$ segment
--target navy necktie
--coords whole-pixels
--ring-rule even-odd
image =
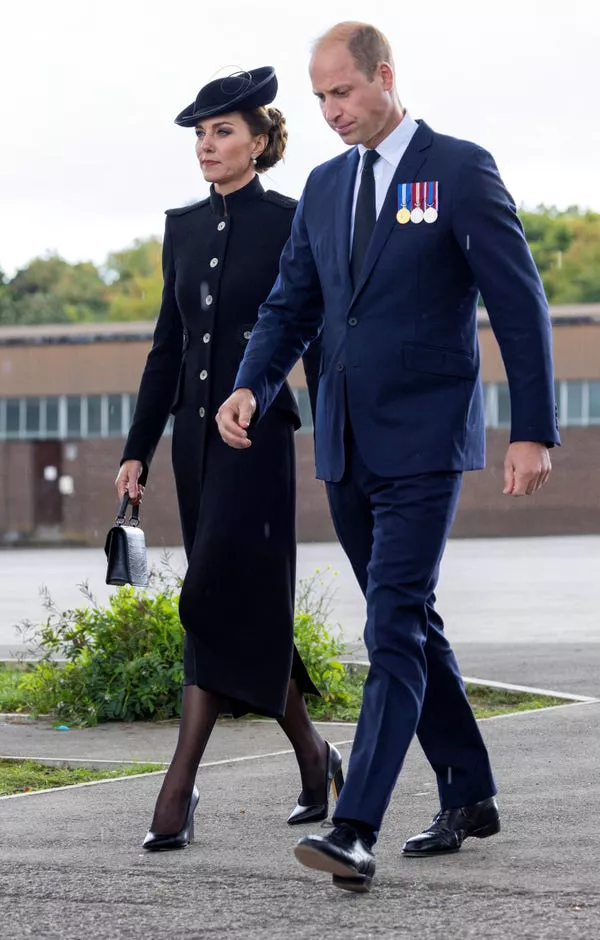
[[[362,171],[355,212],[351,259],[351,274],[354,287],[358,283],[376,219],[375,183],[373,167],[380,155],[375,149],[365,151]]]

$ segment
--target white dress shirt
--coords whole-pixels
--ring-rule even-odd
[[[375,148],[380,156],[373,166],[375,185],[376,217],[378,217],[394,174],[419,125],[406,111],[403,119],[395,129]],[[358,197],[364,158],[367,148],[359,143],[358,148],[360,156],[356,177],[352,207],[350,241],[350,252],[352,244],[356,206]]]

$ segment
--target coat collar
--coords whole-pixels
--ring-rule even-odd
[[[258,175],[256,174],[251,181],[243,187],[225,196],[223,196],[216,192],[214,185],[211,185],[210,192],[210,206],[213,213],[219,216],[228,216],[240,206],[260,196],[265,192]]]

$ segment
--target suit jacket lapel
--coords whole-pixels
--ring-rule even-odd
[[[339,268],[342,275],[342,282],[351,285],[350,268],[350,224],[355,181],[359,160],[358,149],[354,148],[347,156],[347,158],[339,170],[336,187],[336,220],[335,224],[336,234],[336,244]]]
[[[427,151],[431,144],[433,136],[431,129],[423,122],[419,122],[419,128],[415,133],[405,153],[399,163],[391,183],[372,235],[362,272],[354,293],[354,299],[358,295],[370,274],[377,259],[396,224],[397,198],[397,184],[415,181],[417,175],[427,156]]]

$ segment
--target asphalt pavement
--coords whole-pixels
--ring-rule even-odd
[[[268,722],[221,722],[197,778],[201,797],[196,819],[197,842],[183,851],[148,856],[140,849],[162,774],[0,800],[0,908],[3,940],[83,940],[226,938],[234,940],[313,940],[317,938],[492,938],[518,937],[522,940],[598,940],[600,917],[600,846],[595,821],[599,805],[600,703],[571,705],[540,712],[483,721],[482,727],[497,773],[503,832],[486,841],[468,840],[459,854],[440,859],[406,859],[399,854],[403,841],[426,825],[437,806],[433,776],[417,746],[411,750],[388,812],[377,849],[378,874],[371,895],[353,895],[334,889],[328,876],[300,868],[291,851],[300,833],[284,823],[300,789],[294,759],[276,726]],[[120,750],[118,729],[66,732],[38,729],[36,746],[45,734],[48,753],[84,753],[82,742],[88,734],[91,751],[112,761],[124,753],[148,760],[168,759],[177,730],[173,726],[124,728],[125,752]],[[322,729],[347,758],[353,728],[337,725]],[[0,727],[0,751],[17,744],[19,725]]]
[[[2,939],[94,940],[193,940],[206,937],[228,940],[313,940],[317,938],[422,938],[426,940],[498,940],[516,936],[523,940],[596,940],[600,935],[600,841],[596,824],[600,802],[600,640],[597,617],[600,583],[595,575],[600,538],[451,541],[442,572],[438,600],[465,676],[590,697],[591,701],[481,722],[497,777],[503,832],[487,841],[468,840],[458,854],[442,859],[405,859],[400,854],[402,842],[427,824],[438,807],[434,778],[417,745],[411,749],[392,800],[377,848],[377,877],[370,895],[353,895],[334,889],[327,876],[301,868],[291,852],[301,833],[284,824],[300,788],[294,757],[276,724],[268,721],[219,721],[196,780],[201,794],[194,845],[180,852],[149,856],[140,849],[163,773],[0,799],[0,931]],[[169,762],[177,736],[177,723],[104,725],[94,729],[57,731],[50,722],[0,721],[0,755],[112,768],[135,761]],[[0,600],[0,654],[15,651],[14,615],[31,616],[37,603],[30,586],[39,575],[65,605],[77,600],[76,579],[90,577],[103,601],[102,565],[91,551],[0,552],[3,594]],[[338,546],[300,546],[299,577],[307,577],[317,568],[337,571],[334,615],[358,660],[365,657],[360,637],[365,606]],[[354,725],[321,725],[323,734],[348,758]]]

